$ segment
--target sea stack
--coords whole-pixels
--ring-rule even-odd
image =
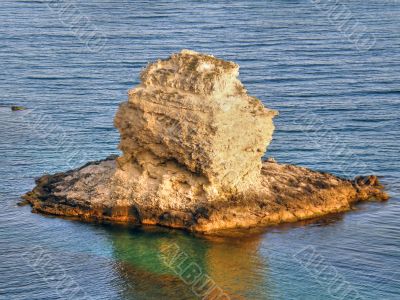
[[[164,60],[159,60],[148,65],[141,75],[141,83],[129,92],[128,101],[121,103],[115,118],[115,126],[119,130],[121,138],[119,147],[123,154],[119,157],[111,157],[105,160],[89,163],[78,169],[39,178],[35,189],[24,196],[33,206],[34,211],[104,221],[114,221],[168,226],[202,232],[210,232],[224,229],[271,225],[283,222],[291,222],[349,209],[353,203],[363,200],[373,199],[383,200],[388,198],[375,176],[370,176],[349,180],[299,167],[279,164],[272,160],[261,162],[272,137],[274,129],[273,119],[277,112],[267,108],[257,98],[250,96],[238,78],[239,65],[186,49]]]
[[[272,120],[277,113],[264,107],[260,100],[247,94],[246,90],[238,78],[239,66],[232,62],[227,62],[208,55],[185,50],[165,60],[160,60],[149,65],[141,75],[141,84],[130,91],[128,101],[121,104],[115,119],[115,124],[121,135],[120,148],[124,154],[118,160],[122,178],[135,178],[138,191],[142,197],[148,197],[169,206],[174,202],[179,202],[222,199],[233,193],[244,192],[250,189],[259,189],[261,182],[261,158],[272,138],[274,128]]]

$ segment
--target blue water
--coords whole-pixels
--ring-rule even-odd
[[[0,8],[0,299],[196,299],[190,286],[160,260],[160,245],[176,244],[233,299],[400,299],[400,206],[399,115],[400,111],[400,2],[393,0],[359,0],[341,1],[365,38],[372,37],[376,41],[363,48],[342,31],[333,17],[340,18],[327,7],[310,0],[184,1],[76,1],[66,10],[73,19],[66,19],[43,1],[1,0]],[[241,64],[240,76],[250,93],[260,98],[269,107],[279,110],[274,138],[266,156],[272,156],[280,162],[297,164],[346,176],[372,173],[381,176],[392,198],[389,202],[364,204],[347,214],[328,217],[314,222],[273,228],[244,237],[228,238],[205,238],[171,230],[97,225],[33,214],[28,207],[17,207],[18,197],[34,186],[34,178],[46,172],[54,172],[78,166],[84,162],[117,153],[118,135],[112,122],[118,104],[126,99],[127,90],[138,83],[138,74],[147,62],[166,57],[183,48],[206,52]],[[92,46],[78,32],[99,33],[99,49]],[[74,17],[87,17],[88,23],[81,28],[72,26]],[[11,112],[10,105],[26,105],[27,111]],[[350,291],[347,295],[335,289],[340,285]],[[312,252],[314,260],[306,258]],[[324,276],[330,271],[333,277]]]

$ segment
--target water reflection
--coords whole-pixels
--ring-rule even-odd
[[[189,234],[185,232],[158,227],[134,227],[119,225],[105,225],[104,229],[108,232],[112,243],[114,258],[116,262],[115,267],[121,277],[123,284],[118,284],[122,294],[122,299],[163,298],[198,299],[193,291],[195,285],[185,283],[184,280],[174,268],[165,264],[163,257],[164,250],[172,245],[176,245],[180,252],[185,254],[188,259],[184,262],[194,263],[199,267],[204,275],[208,275],[215,283],[220,288],[233,299],[273,299],[276,295],[276,288],[274,284],[273,277],[269,270],[269,255],[260,249],[265,241],[267,232],[284,233],[291,229],[307,226],[316,227],[325,227],[342,222],[345,214],[339,213],[316,219],[290,224],[284,224],[269,229],[257,228],[245,231],[225,231],[223,235],[206,236]]]
[[[233,299],[255,299],[256,295],[260,296],[259,287],[263,287],[263,299],[268,299],[269,288],[268,280],[268,262],[259,255],[259,248],[262,236],[258,235],[253,235],[247,238],[241,237],[197,237],[184,232],[154,227],[141,227],[137,228],[118,226],[106,226],[113,244],[114,254],[116,261],[116,268],[120,274],[125,284],[121,287],[124,299],[152,298],[191,299],[198,299],[192,290],[196,290],[195,284],[186,284],[183,278],[163,261],[164,249],[170,245],[176,245],[182,253],[187,254],[187,261],[197,265],[204,275],[208,275],[215,283],[220,288]]]

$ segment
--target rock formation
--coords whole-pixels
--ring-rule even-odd
[[[260,100],[249,95],[238,78],[239,66],[232,62],[227,62],[208,55],[184,50],[166,59],[152,63],[141,73],[141,84],[129,92],[128,101],[121,104],[115,118],[115,124],[121,135],[120,148],[124,154],[120,157],[112,157],[102,161],[89,163],[79,169],[53,175],[46,175],[38,179],[36,188],[24,196],[33,206],[34,210],[47,213],[93,219],[129,222],[140,224],[156,224],[205,232],[222,229],[272,224],[295,221],[349,209],[352,203],[372,198],[387,199],[375,176],[352,181],[298,167],[278,164],[272,161],[263,163],[261,159],[272,138],[274,128],[272,119],[278,113],[264,107]]]
[[[223,198],[232,193],[240,192],[259,187],[261,180],[261,158],[272,138],[273,128],[272,118],[277,113],[265,108],[258,99],[249,96],[237,77],[239,68],[237,64],[220,60],[210,56],[184,50],[168,59],[150,64],[141,76],[141,84],[129,92],[129,100],[120,106],[115,119],[115,124],[121,135],[120,148],[124,154],[119,160],[119,169],[116,175],[124,182],[131,181],[127,187],[145,202],[152,201],[167,207],[184,204],[188,201],[210,200]]]

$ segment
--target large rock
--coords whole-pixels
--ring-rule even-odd
[[[282,165],[272,161],[262,162],[261,158],[271,140],[274,128],[272,121],[277,112],[265,108],[259,100],[248,95],[238,78],[238,65],[207,55],[185,50],[167,59],[150,64],[142,73],[141,84],[129,92],[129,100],[121,104],[115,118],[115,124],[121,135],[120,148],[124,154],[120,157],[111,157],[103,161],[91,162],[80,168],[63,173],[43,176],[37,180],[37,186],[23,197],[33,206],[34,211],[88,219],[161,225],[205,232],[229,228],[256,226],[296,221],[350,209],[353,203],[373,198],[383,200],[388,197],[375,176],[363,177],[350,180],[296,166]]]
[[[232,62],[227,62],[208,55],[201,54],[183,49],[182,53],[174,54],[168,59],[150,64],[141,75],[141,84],[130,91],[128,101],[121,105],[115,119],[115,124],[121,135],[120,149],[124,152],[120,161],[122,170],[132,168],[132,164],[141,166],[140,173],[147,171],[148,175],[158,181],[158,185],[164,186],[189,180],[192,187],[198,185],[192,181],[197,181],[201,186],[194,188],[193,194],[197,188],[205,190],[207,199],[224,196],[225,193],[244,191],[250,188],[259,187],[260,182],[261,158],[271,140],[274,128],[272,119],[277,113],[268,109],[256,98],[249,95],[238,78],[239,66]],[[179,174],[172,175],[166,165],[173,166]],[[147,180],[145,186],[150,184],[153,190],[155,185]]]

